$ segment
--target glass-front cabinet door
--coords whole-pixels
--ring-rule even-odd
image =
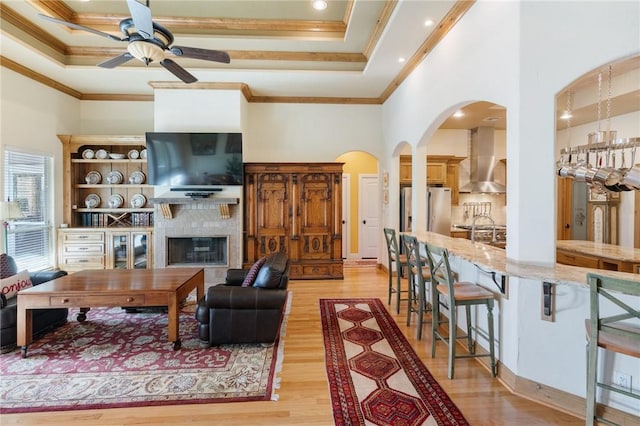
[[[109,247],[108,252],[108,267],[112,269],[145,269],[149,267],[150,261],[151,232],[123,231],[110,231],[108,234]]]
[[[129,245],[130,233],[110,233],[110,246],[109,255],[110,261],[109,261],[111,269],[129,269]]]
[[[149,267],[151,237],[148,232],[132,232],[131,235],[132,246],[131,267],[133,269],[145,269]]]

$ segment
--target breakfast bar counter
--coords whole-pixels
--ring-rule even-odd
[[[590,272],[637,281],[640,286],[640,275],[591,267],[565,265],[558,263],[543,265],[507,259],[505,250],[469,240],[424,231],[409,233],[421,242],[447,248],[451,255],[452,266],[461,281],[473,282],[493,292],[495,297],[494,316],[496,323],[496,343],[499,362],[498,375],[502,383],[514,392],[530,399],[554,406],[579,417],[584,415],[586,388],[585,383],[586,371],[584,322],[590,312],[590,294],[586,276]],[[628,402],[613,395],[606,405],[629,424],[636,424],[640,415],[640,407],[629,407]],[[612,376],[614,370],[631,374],[640,371],[640,360],[629,357],[608,358],[605,375]],[[579,242],[558,242],[558,248],[568,245],[573,249],[588,250],[590,254],[605,254],[625,259],[629,252],[611,252],[614,248]],[[478,329],[475,338],[480,350],[487,350],[487,323],[483,311],[472,313]],[[461,309],[458,314],[459,321],[466,322],[466,313]]]
[[[447,248],[452,255],[463,259],[484,269],[508,276],[529,279],[557,284],[564,284],[586,286],[586,276],[588,272],[597,272],[605,275],[627,279],[640,279],[637,274],[565,265],[557,263],[546,265],[535,264],[510,260],[506,256],[506,251],[486,244],[458,238],[454,238],[431,232],[409,232],[421,242],[426,242],[441,247]],[[620,259],[629,255],[626,251],[633,250],[640,252],[636,249],[627,249],[619,247]],[[564,247],[564,242],[558,240],[558,247]],[[608,253],[612,253],[612,246],[608,246]],[[605,250],[601,248],[595,253],[601,253]],[[595,251],[596,245],[592,243],[591,246]],[[588,246],[584,244],[576,247]],[[640,265],[640,258],[636,259]]]

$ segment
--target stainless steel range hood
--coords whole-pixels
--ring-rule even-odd
[[[470,182],[459,189],[460,193],[505,193],[507,188],[503,185],[494,181],[494,174],[496,163],[496,159],[494,153],[494,128],[490,127],[479,127],[471,130],[470,156]]]

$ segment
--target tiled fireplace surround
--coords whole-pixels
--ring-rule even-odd
[[[242,243],[242,218],[241,209],[237,198],[213,198],[200,199],[180,198],[156,198],[151,201],[155,204],[154,247],[154,264],[157,269],[167,267],[167,242],[169,238],[192,237],[228,237],[228,265],[216,266],[210,266],[193,264],[188,266],[205,266],[205,287],[223,282],[228,268],[240,268],[242,263],[241,253]],[[228,218],[225,209],[224,205],[228,206]]]

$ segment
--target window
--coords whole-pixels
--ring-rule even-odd
[[[6,150],[4,157],[4,199],[18,202],[24,218],[9,222],[9,227],[7,231],[7,253],[14,258],[19,268],[35,271],[53,267],[52,243],[52,207],[50,189],[52,181],[51,170],[52,158],[41,155],[35,155]]]

